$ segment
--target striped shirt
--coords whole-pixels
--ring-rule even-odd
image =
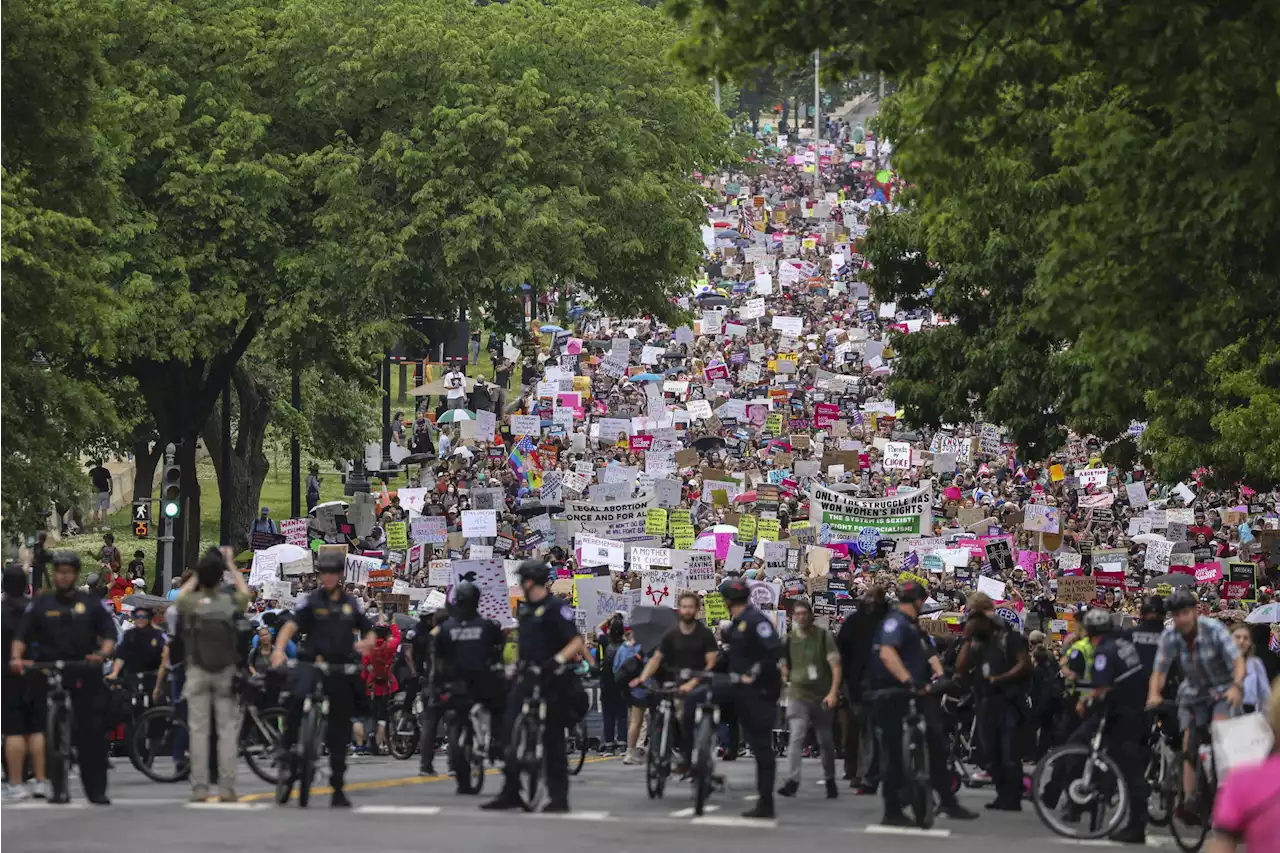
[[[1184,677],[1179,693],[1180,697],[1208,696],[1211,690],[1221,690],[1230,686],[1234,679],[1233,666],[1240,653],[1230,636],[1230,632],[1216,619],[1199,616],[1193,644],[1189,644],[1186,638],[1174,627],[1167,627],[1162,633],[1153,668],[1156,672],[1167,673],[1171,666],[1173,655],[1177,654]]]

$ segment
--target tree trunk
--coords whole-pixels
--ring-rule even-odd
[[[221,464],[215,464],[218,484],[230,517],[231,542],[227,543],[238,552],[248,548],[250,529],[258,513],[262,487],[270,467],[264,448],[266,429],[274,403],[271,390],[259,382],[242,366],[237,366],[231,375],[236,394],[237,411],[233,413],[234,444],[231,456],[231,471],[223,471]],[[222,458],[222,435],[219,405],[207,420],[203,432],[204,441],[216,461]],[[289,510],[277,508],[281,518]]]
[[[408,374],[408,365],[402,361],[399,365],[399,387],[397,395],[397,402],[402,404],[406,402],[409,383]]]
[[[139,440],[134,442],[132,450],[135,460],[135,478],[133,492],[134,500],[153,497],[155,471],[163,455],[163,445],[157,442],[153,446],[150,440]]]
[[[787,97],[783,97],[781,103],[780,130],[784,133],[786,133],[788,126],[789,108],[790,102]]]

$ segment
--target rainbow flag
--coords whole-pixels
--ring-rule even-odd
[[[540,467],[535,446],[529,436],[525,436],[515,443],[508,458],[508,464],[516,476],[524,476],[531,488],[540,488],[542,479]]]

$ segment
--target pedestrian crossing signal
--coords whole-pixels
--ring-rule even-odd
[[[134,535],[138,538],[147,538],[149,535],[149,521],[134,521]]]

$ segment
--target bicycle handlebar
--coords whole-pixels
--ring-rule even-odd
[[[302,661],[291,659],[286,662],[285,668],[293,668],[299,665],[310,666],[324,674],[338,673],[351,675],[360,673],[363,667],[361,663],[334,664],[322,661]]]
[[[896,687],[889,687],[868,691],[862,695],[869,701],[881,699],[908,697],[920,697],[940,694],[953,685],[949,679],[942,678],[929,683],[920,688]]]
[[[732,673],[721,673],[717,672],[686,669],[682,669],[679,673],[680,680],[685,681],[693,678],[708,679],[715,683],[739,684],[748,683],[759,674],[755,671],[746,674]]]

